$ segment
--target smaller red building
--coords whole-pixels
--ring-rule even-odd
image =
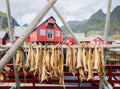
[[[49,18],[35,29],[33,33],[30,35],[30,41],[33,42],[39,42],[46,43],[44,42],[51,43],[59,43],[60,42],[61,44],[62,40],[62,31],[60,27],[56,24],[56,21],[52,16]]]
[[[10,38],[8,34],[6,33],[8,32],[0,32],[0,44],[5,45],[10,43]]]
[[[93,37],[89,38],[86,38],[81,40],[80,43],[88,43],[88,44],[92,42],[97,45],[104,44],[104,42],[103,38],[99,37]],[[107,41],[107,45],[111,45],[113,41],[112,39],[108,38]]]

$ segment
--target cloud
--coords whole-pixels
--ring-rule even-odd
[[[93,1],[87,0],[57,0],[57,2],[55,4],[56,7],[59,11],[66,21],[73,20],[81,20],[89,18],[91,15],[100,9],[104,9],[102,10],[106,13],[107,8],[107,4],[108,0],[91,0]],[[22,20],[23,25],[25,23],[30,23],[32,20],[38,13],[47,3],[47,1],[45,0],[8,0],[10,1],[11,10],[11,14],[18,22],[20,24]],[[62,24],[60,20],[54,11],[51,9],[46,15],[43,19],[42,21],[43,21],[49,17],[52,16],[54,16],[58,24],[59,22],[60,26]],[[2,11],[6,12],[6,5],[5,0],[0,0],[1,4],[0,2],[0,11]],[[112,10],[118,5],[120,5],[120,0],[112,0]]]

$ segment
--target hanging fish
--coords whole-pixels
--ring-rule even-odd
[[[35,61],[36,51],[37,50],[33,49],[33,47],[31,47],[31,60],[30,67],[30,71],[34,71],[35,65]]]
[[[28,50],[27,58],[26,62],[25,67],[30,67],[31,59],[31,47],[29,45]]]
[[[48,48],[45,48],[44,51],[42,62],[42,72],[41,77],[41,81],[42,83],[45,79],[46,81],[48,77],[47,72],[45,61],[46,57],[46,49]]]
[[[67,47],[66,60],[66,64],[65,64],[68,68],[71,58],[71,47],[69,46]]]
[[[88,70],[86,64],[86,57],[85,52],[85,48],[84,46],[82,53],[82,60],[84,72],[88,72]]]
[[[71,71],[74,76],[75,76],[75,72],[77,60],[77,52],[75,48],[73,47],[71,51],[72,55],[72,61],[71,59],[72,63],[72,70]]]
[[[80,50],[82,50],[78,44],[77,50],[78,48],[77,57],[77,68],[76,66],[77,69],[82,67],[81,58],[82,60],[82,51]]]
[[[93,57],[94,57],[92,53],[92,49],[93,48],[89,47],[88,58],[88,76],[87,80],[93,79],[93,75],[92,71],[93,65]]]
[[[98,54],[98,50],[96,45],[94,50],[96,51],[94,51],[95,55],[94,58],[95,56],[94,61],[94,65],[93,70],[98,70],[98,60],[99,62]]]
[[[60,58],[58,64],[59,75],[60,77],[59,84],[63,84],[62,85],[64,88],[65,89],[64,80],[64,66],[63,59],[64,61],[63,56],[62,47],[60,50]]]

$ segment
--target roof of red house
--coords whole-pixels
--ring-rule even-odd
[[[56,21],[55,18],[53,16],[50,17],[42,23],[44,23],[50,21],[51,23],[54,23]],[[53,18],[51,19],[51,18]],[[53,20],[52,20],[53,19]]]
[[[41,24],[37,26],[35,30],[39,27],[47,22],[52,22],[50,23],[56,24],[57,27],[62,31],[62,30],[58,25],[56,22],[56,19],[52,16],[50,17],[42,23]],[[52,19],[51,20],[51,18],[52,18]]]
[[[0,38],[4,38],[4,37],[7,32],[3,31],[4,32],[0,32]]]

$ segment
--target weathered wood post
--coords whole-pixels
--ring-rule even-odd
[[[9,0],[6,0],[7,12],[8,25],[9,31],[10,41],[12,45],[14,42],[14,34],[13,36],[14,30],[12,28],[12,21],[10,7]],[[14,66],[14,72],[16,84],[16,88],[19,89],[20,89],[20,86],[18,73],[17,68],[16,69],[15,65]],[[13,65],[14,63],[15,64],[15,57],[13,54]]]
[[[108,3],[107,12],[105,25],[104,36],[104,44],[107,44],[107,42],[109,31],[110,18],[111,10],[111,6],[112,0],[108,0]]]
[[[108,37],[109,29],[110,19],[110,15],[111,11],[110,13],[111,9],[111,6],[112,0],[108,0],[107,12],[105,25],[104,36],[104,43],[106,46]],[[112,87],[107,81],[105,78],[105,76],[100,76],[100,78],[99,89],[105,88],[106,89],[112,89]]]
[[[66,28],[70,33],[71,35],[75,40],[77,44],[80,44],[78,40],[74,34],[70,27],[66,22],[60,13],[54,5],[52,6],[54,7],[52,7],[55,12],[58,16]],[[46,0],[48,1],[50,0]]]
[[[48,3],[39,13],[33,20],[29,26],[27,30],[26,28],[26,30],[21,36],[12,46],[3,57],[0,61],[0,72],[4,67],[8,62],[9,62],[12,57],[16,52],[18,48],[25,40],[34,30],[34,29],[37,25],[42,19],[46,14],[52,6],[57,0],[50,0]]]
[[[7,12],[8,25],[9,30],[9,34],[11,43],[13,43],[14,39],[12,26],[12,21],[10,8],[9,0],[6,0]]]

